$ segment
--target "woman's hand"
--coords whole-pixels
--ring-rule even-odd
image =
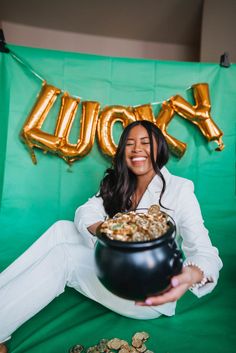
[[[203,277],[203,273],[198,267],[194,266],[186,266],[179,275],[172,277],[171,282],[171,288],[162,294],[153,297],[149,297],[143,302],[136,302],[136,305],[145,306],[155,306],[167,303],[176,301],[185,294],[184,293],[194,284],[202,281]]]
[[[87,228],[88,230],[92,235],[96,235],[96,232],[98,228],[103,222],[100,221],[92,225]]]

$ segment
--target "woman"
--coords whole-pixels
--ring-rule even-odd
[[[0,275],[0,310],[1,324],[5,326],[0,328],[0,342],[4,342],[23,323],[43,308],[57,296],[63,292],[66,285],[74,288],[86,296],[122,315],[138,319],[152,319],[164,314],[169,316],[174,315],[176,302],[188,289],[199,297],[210,292],[216,285],[222,264],[216,248],[212,246],[206,229],[203,224],[200,208],[193,192],[193,185],[191,181],[171,175],[164,166],[168,160],[168,149],[167,144],[160,130],[153,124],[147,121],[137,121],[125,128],[121,137],[112,168],[108,169],[101,183],[99,194],[93,197],[82,206],[77,209],[74,222],[64,221],[57,222],[50,228],[20,257]],[[107,216],[112,217],[115,213],[140,208],[146,208],[158,202],[163,210],[168,213],[174,218],[177,228],[177,233],[182,239],[182,248],[186,258],[182,273],[172,278],[170,290],[164,294],[148,298],[143,302],[136,303],[117,297],[104,288],[98,280],[94,272],[93,253],[93,248],[96,241],[96,229],[104,220]],[[2,343],[2,352],[5,347]]]

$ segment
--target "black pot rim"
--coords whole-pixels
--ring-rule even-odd
[[[168,221],[168,223],[169,227],[166,233],[161,236],[157,238],[152,240],[144,241],[128,242],[110,239],[111,238],[107,237],[105,233],[102,233],[98,231],[96,235],[99,241],[106,245],[110,246],[110,247],[128,249],[145,249],[154,247],[163,243],[167,242],[171,239],[175,240],[175,232],[176,228],[175,224],[170,221]]]

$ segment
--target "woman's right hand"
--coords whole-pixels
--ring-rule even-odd
[[[97,230],[99,226],[104,222],[100,221],[92,225],[87,228],[89,232],[93,235],[96,235]]]

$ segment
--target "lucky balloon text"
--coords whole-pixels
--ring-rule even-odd
[[[209,87],[207,83],[198,83],[191,86],[191,90],[196,104],[192,105],[179,95],[175,95],[164,101],[135,106],[126,106],[118,105],[108,106],[101,110],[99,102],[89,101],[82,101],[82,111],[80,119],[80,127],[79,136],[76,143],[70,143],[69,139],[72,127],[78,115],[77,112],[81,97],[74,97],[54,86],[47,84],[46,80],[12,50],[8,48],[7,53],[19,64],[25,69],[42,82],[42,88],[34,105],[21,131],[21,137],[29,148],[33,163],[37,164],[34,148],[38,148],[45,152],[51,152],[57,155],[70,164],[82,158],[90,152],[93,146],[96,133],[100,147],[103,153],[110,156],[114,156],[117,147],[114,141],[113,134],[113,127],[116,122],[121,122],[124,127],[133,121],[146,119],[153,122],[161,129],[168,143],[171,152],[180,159],[183,156],[187,147],[186,143],[182,142],[167,132],[168,126],[175,116],[178,115],[197,126],[201,134],[209,141],[215,141],[217,145],[216,151],[221,151],[225,148],[222,139],[223,133],[212,119],[211,114],[211,105],[209,91]],[[59,95],[61,98],[59,114],[58,114],[53,134],[43,131],[42,126],[45,122],[46,118],[51,119],[48,115]],[[155,118],[152,108],[156,103],[161,104],[161,109]]]
[[[151,104],[146,104],[133,107],[131,106],[114,105],[104,107],[101,111],[99,102],[93,101],[82,101],[82,112],[80,118],[80,130],[78,139],[76,143],[70,143],[69,139],[72,126],[76,117],[77,110],[81,99],[70,96],[67,92],[63,92],[58,88],[48,84],[44,80],[41,91],[21,131],[21,137],[29,149],[33,163],[37,164],[34,148],[38,148],[46,152],[50,152],[55,154],[70,164],[86,156],[91,150],[93,146],[96,133],[99,145],[103,153],[109,156],[114,156],[117,147],[113,137],[113,127],[116,122],[121,122],[124,128],[133,121],[142,120],[148,120],[156,124],[162,131],[168,143],[171,152],[180,159],[183,156],[187,148],[186,144],[168,133],[167,129],[176,114],[196,125],[202,135],[209,141],[215,141],[217,144],[216,151],[221,151],[225,148],[222,139],[223,132],[219,128],[213,120],[211,116],[211,105],[209,91],[209,87],[207,83],[198,83],[191,86],[192,93],[196,104],[192,105],[179,95],[173,96],[167,100],[162,102],[161,110],[155,118]],[[61,98],[60,108],[53,134],[42,130],[42,126],[59,95]]]

